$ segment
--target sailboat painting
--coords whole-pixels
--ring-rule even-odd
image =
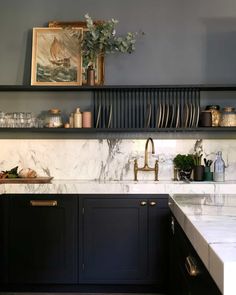
[[[76,34],[74,34],[62,28],[33,28],[32,64],[31,71],[31,85],[51,85],[53,86],[82,85],[82,63],[81,50],[80,46],[83,32],[82,28],[74,28]]]

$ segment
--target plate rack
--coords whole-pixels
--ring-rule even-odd
[[[94,127],[97,128],[178,128],[194,128],[198,127],[200,108],[200,90],[197,88],[166,88],[132,89],[102,89],[94,92]]]

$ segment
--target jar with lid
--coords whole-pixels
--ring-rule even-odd
[[[52,128],[58,128],[63,126],[63,120],[62,122],[61,112],[60,110],[55,108],[56,109],[50,109],[47,114],[45,118],[45,127]]]
[[[205,109],[211,112],[212,116],[212,127],[216,127],[219,126],[220,118],[220,106],[218,105],[207,105]]]
[[[220,124],[221,127],[235,127],[236,125],[236,115],[235,108],[231,107],[224,107],[221,113]]]

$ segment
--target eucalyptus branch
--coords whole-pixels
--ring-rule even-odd
[[[119,22],[114,19],[109,20],[100,22],[95,25],[91,17],[87,13],[85,16],[87,28],[87,31],[84,32],[83,40],[81,45],[83,57],[91,61],[91,62],[95,62],[96,58],[99,56],[117,52],[126,53],[132,53],[135,49],[136,37],[137,33],[133,33],[129,32],[124,36],[116,36],[115,26]]]

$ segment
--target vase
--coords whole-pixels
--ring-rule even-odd
[[[93,66],[91,64],[89,67],[88,65],[87,72],[87,85],[90,86],[94,86],[95,84],[95,70]]]
[[[184,170],[179,169],[178,172],[179,179],[180,181],[184,181],[188,180],[190,181],[191,179],[192,169],[188,169]]]

